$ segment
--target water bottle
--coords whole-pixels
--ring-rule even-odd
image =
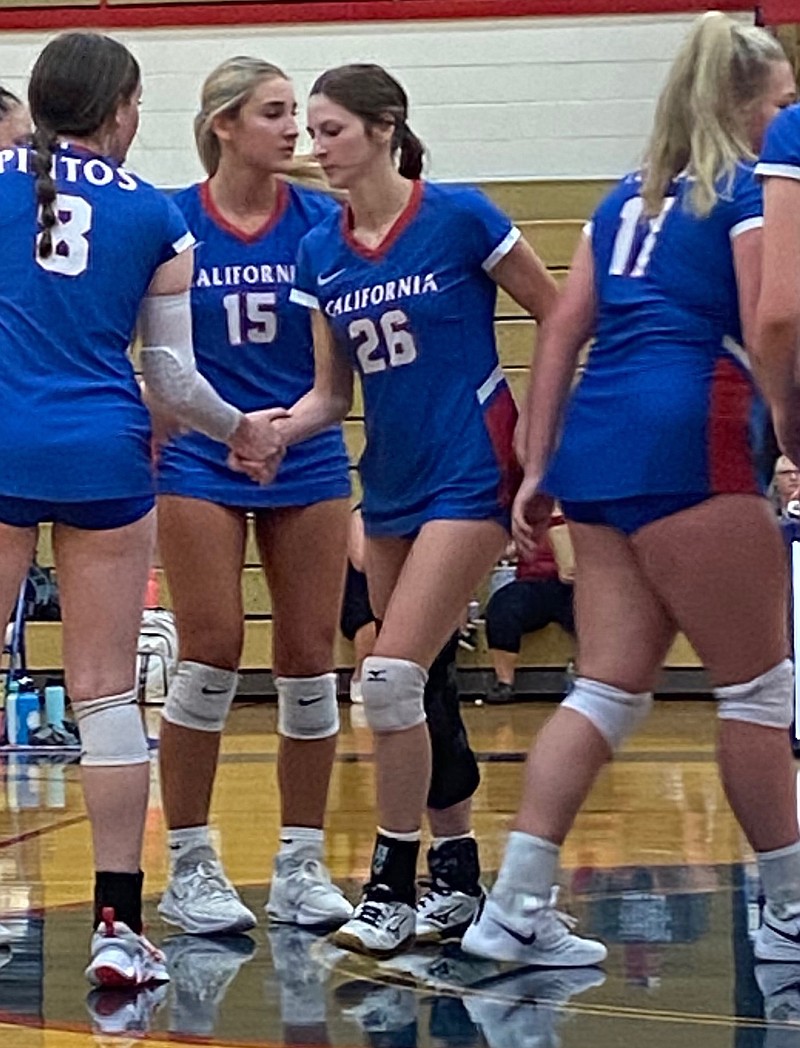
[[[15,745],[17,733],[17,704],[19,689],[19,683],[16,679],[12,679],[9,683],[6,691],[5,702],[6,738],[9,745]]]
[[[47,686],[44,693],[45,699],[45,708],[46,724],[59,728],[63,727],[65,712],[65,689],[61,686]]]
[[[24,690],[20,690],[17,696],[16,707],[16,733],[15,744],[21,746],[30,744],[30,735],[41,726],[41,716],[40,697],[37,691],[27,688]]]

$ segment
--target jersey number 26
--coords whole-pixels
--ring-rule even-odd
[[[352,321],[348,328],[348,335],[353,340],[360,340],[354,349],[363,373],[368,374],[386,370],[389,367],[397,367],[411,363],[416,359],[417,351],[413,336],[407,329],[408,317],[401,309],[388,310],[381,316],[377,323],[369,318],[362,318]]]

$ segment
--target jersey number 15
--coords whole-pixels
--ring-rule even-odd
[[[226,295],[222,300],[226,312],[229,343],[234,346],[239,346],[245,342],[254,343],[272,343],[277,335],[277,317],[275,309],[277,298],[274,292],[247,292]]]

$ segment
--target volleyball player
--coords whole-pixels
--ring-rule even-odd
[[[293,300],[311,308],[317,356],[315,387],[291,409],[291,418],[277,424],[289,445],[307,439],[346,415],[352,399],[353,369],[359,373],[364,393],[366,448],[361,463],[367,573],[372,606],[382,625],[373,654],[362,665],[364,711],[375,738],[379,824],[369,881],[354,915],[333,937],[339,945],[379,956],[391,955],[411,943],[416,933],[415,882],[421,819],[431,780],[431,746],[425,724],[423,696],[429,667],[454,629],[477,584],[506,545],[508,512],[517,476],[511,445],[517,412],[497,358],[493,326],[497,284],[505,288],[532,316],[545,317],[556,299],[555,283],[507,217],[474,189],[421,182],[423,147],[408,125],[408,99],[399,83],[378,65],[349,65],[323,73],[312,89],[307,115],[315,153],[333,187],[349,191],[349,204],[342,216],[332,215],[303,239]],[[437,843],[448,842],[447,866],[458,890],[457,874],[476,873],[477,853],[470,831],[468,798],[445,809],[432,827]]]
[[[142,365],[152,403],[182,422],[217,437],[242,454],[254,479],[268,481],[281,461],[282,445],[265,417],[255,423],[215,393],[194,369],[188,296],[193,240],[179,211],[163,195],[121,166],[138,126],[140,75],[136,61],[123,45],[101,35],[73,32],[53,39],[36,59],[29,86],[29,103],[36,130],[32,146],[3,152],[0,192],[4,247],[0,259],[0,390],[7,409],[0,413],[0,617],[5,622],[34,552],[39,523],[51,520],[63,613],[63,655],[67,682],[82,740],[82,783],[92,831],[95,864],[94,927],[88,978],[99,985],[134,986],[167,978],[162,955],[142,936],[140,858],[149,784],[149,753],[135,692],[135,658],[144,591],[153,548],[154,498],[150,459],[150,423],[127,351],[137,323],[143,344]]]
[[[751,408],[757,395],[746,347],[752,346],[761,264],[762,198],[752,165],[770,119],[796,95],[792,70],[775,38],[714,12],[699,20],[681,49],[662,92],[643,168],[623,179],[598,208],[576,253],[567,286],[538,346],[531,383],[525,479],[514,506],[514,537],[526,551],[549,521],[552,495],[561,501],[575,547],[579,675],[571,693],[537,737],[526,765],[523,797],[498,878],[484,909],[463,937],[465,950],[495,959],[562,967],[598,964],[607,956],[603,944],[576,936],[554,907],[559,848],[598,773],[647,715],[658,670],[679,628],[687,636],[710,674],[719,714],[718,757],[725,794],[756,855],[768,906],[754,946],[758,958],[779,960],[800,958],[800,843],[788,727],[792,718],[793,674],[787,657],[785,553],[771,508],[759,489],[749,431]],[[559,429],[579,351],[592,335],[595,341],[585,375],[566,408],[560,444]]]
[[[278,695],[278,777],[281,801],[281,847],[275,861],[267,910],[271,920],[309,925],[338,925],[349,917],[353,909],[331,880],[323,861],[323,821],[339,726],[333,651],[345,572],[350,488],[348,465],[340,426],[333,426],[289,450],[272,485],[260,488],[227,465],[227,445],[198,433],[183,436],[162,449],[158,482],[159,544],[177,619],[181,660],[164,707],[160,745],[162,799],[169,832],[170,880],[159,909],[163,918],[191,933],[242,932],[256,923],[228,878],[209,838],[209,810],[222,733],[236,689],[244,630],[241,579],[247,538],[247,515],[250,511],[273,610],[273,667]],[[195,126],[197,146],[209,179],[180,193],[175,199],[197,241],[192,296],[196,357],[201,372],[240,410],[292,404],[313,385],[313,349],[308,311],[289,301],[299,242],[312,227],[341,209],[332,196],[288,183],[298,134],[294,88],[282,70],[260,59],[237,57],[222,63],[206,80]]]

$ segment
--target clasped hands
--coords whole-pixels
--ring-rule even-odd
[[[270,408],[244,414],[230,441],[230,448],[227,463],[232,470],[246,474],[254,481],[262,485],[270,483],[274,479],[286,451],[286,443],[278,420],[290,419],[290,412],[283,408]]]

